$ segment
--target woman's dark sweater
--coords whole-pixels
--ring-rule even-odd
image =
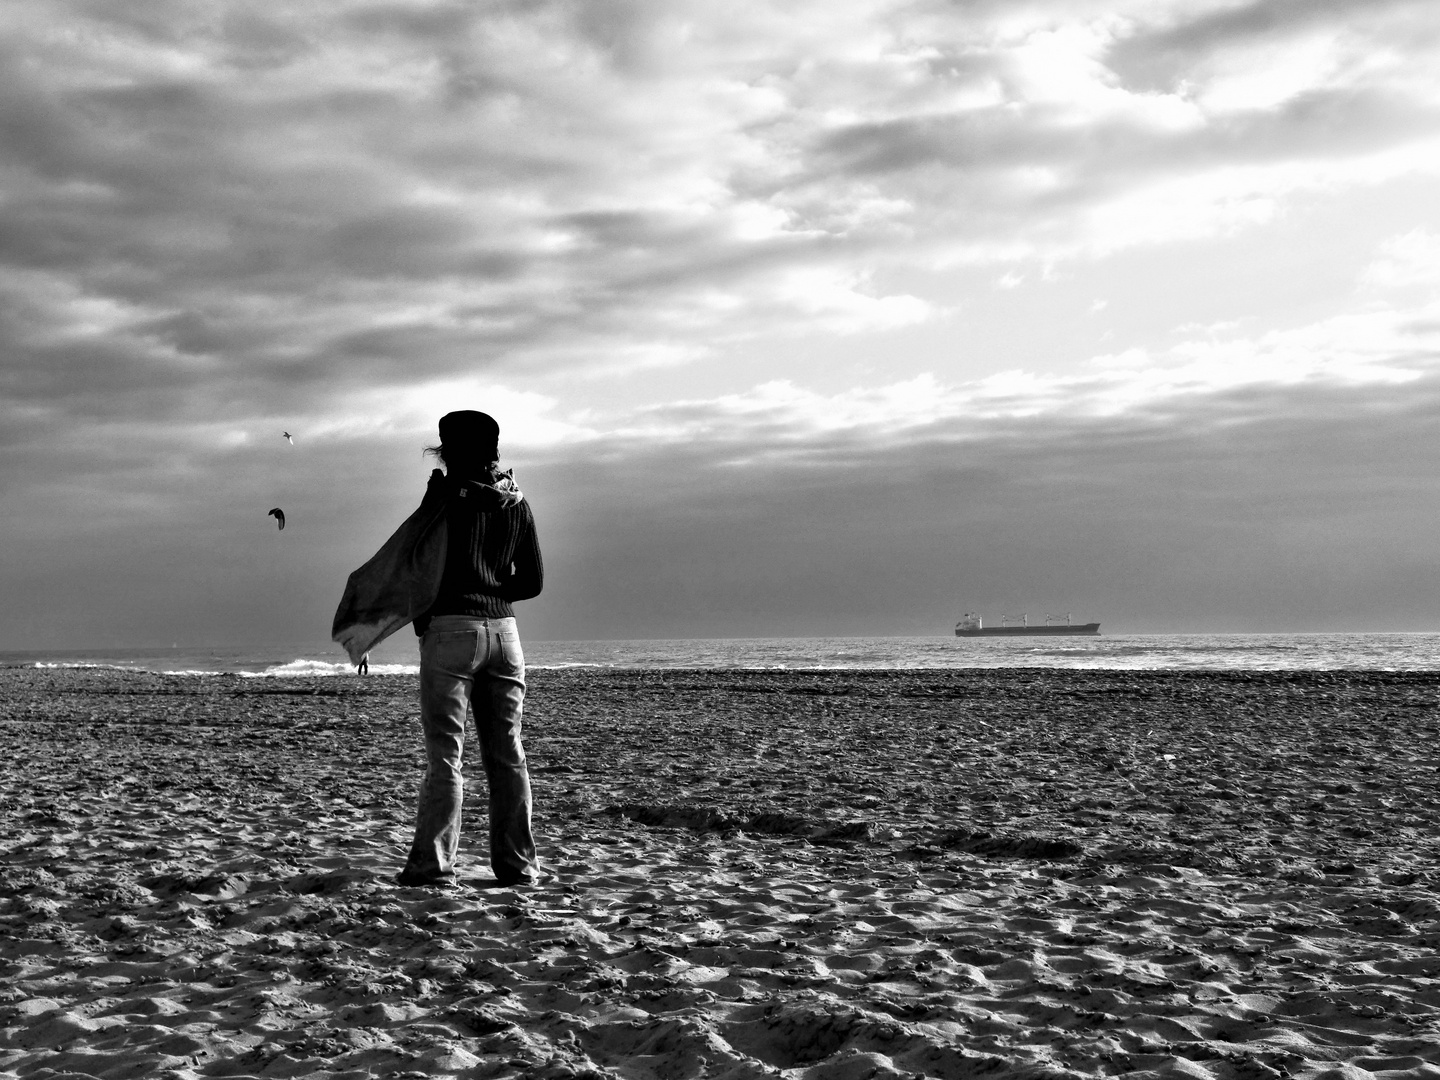
[[[495,489],[480,483],[458,484],[446,512],[447,541],[446,562],[437,598],[423,619],[416,620],[416,630],[422,633],[431,616],[452,614],[494,618],[514,616],[512,603],[539,595],[543,586],[543,563],[528,499],[507,507]]]

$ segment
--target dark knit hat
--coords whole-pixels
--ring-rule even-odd
[[[462,410],[447,413],[439,420],[439,431],[443,455],[447,460],[462,459],[492,461],[498,458],[499,425],[489,414],[473,410]]]

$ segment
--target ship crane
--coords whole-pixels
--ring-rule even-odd
[[[1028,617],[1027,613],[1022,613],[1017,617],[1021,620],[1021,624],[1028,627]],[[1016,617],[1008,615],[1002,613],[1001,617],[1002,625],[1007,625],[1010,619]]]
[[[1060,616],[1047,613],[1045,617],[1046,625],[1050,625],[1052,620],[1058,620]],[[1064,622],[1068,625],[1072,623],[1072,614],[1067,611]]]

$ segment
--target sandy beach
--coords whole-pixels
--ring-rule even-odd
[[[532,891],[487,887],[483,779],[472,755],[463,885],[446,891],[396,887],[421,765],[413,677],[258,679],[15,668],[0,674],[0,1077],[628,1077],[1137,1077],[1361,1079],[1440,1076],[1440,674],[1342,673],[532,671],[526,721],[541,856],[552,878]]]

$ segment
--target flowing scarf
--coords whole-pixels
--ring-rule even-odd
[[[445,567],[447,543],[445,509],[456,499],[477,500],[505,509],[518,505],[525,497],[513,478],[513,470],[502,471],[493,463],[486,472],[485,480],[455,480],[434,469],[423,502],[367,562],[351,574],[332,624],[332,639],[344,647],[352,662],[358,665],[367,653],[393,632],[422,615],[434,604]]]

